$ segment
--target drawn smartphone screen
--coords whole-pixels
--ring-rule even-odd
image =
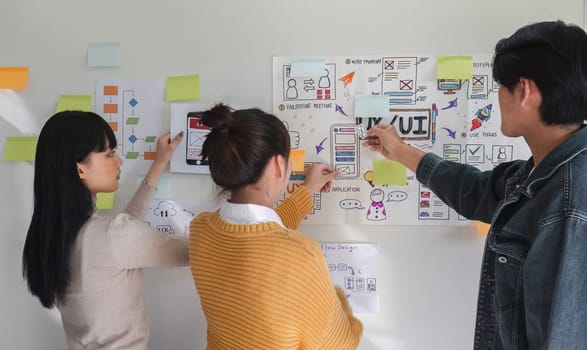
[[[359,176],[359,158],[360,154],[359,143],[359,139],[356,134],[355,125],[353,124],[333,124],[330,129],[331,133],[331,163],[335,170],[339,172],[337,179],[357,179]]]
[[[192,113],[188,113],[187,120],[187,129],[186,152],[186,163],[192,165],[208,165],[208,161],[202,160],[201,153],[202,147],[207,134],[210,132],[210,128],[201,123],[201,119],[195,116],[192,116]]]

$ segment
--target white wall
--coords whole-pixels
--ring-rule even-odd
[[[59,94],[93,94],[95,79],[103,77],[160,77],[196,73],[200,74],[201,96],[203,102],[232,101],[271,110],[271,56],[359,55],[393,53],[453,54],[491,52],[496,41],[522,25],[540,20],[559,19],[583,25],[583,0],[494,0],[485,2],[465,0],[363,0],[359,1],[337,0],[279,0],[215,1],[173,0],[164,1],[116,0],[86,1],[74,0],[3,0],[0,4],[0,66],[30,66],[29,89],[20,93],[23,108],[28,108],[39,125],[52,115]],[[305,225],[301,230],[319,241],[356,240],[378,242],[380,254],[379,276],[380,313],[360,316],[366,328],[360,349],[414,349],[472,349],[476,297],[483,238],[475,233],[473,226],[428,228],[408,227]],[[0,349],[64,349],[65,345],[58,314],[44,310],[28,293],[20,273],[21,252],[32,207],[33,167],[29,163],[0,161],[0,292]],[[146,290],[151,326],[150,349],[204,349],[205,326],[189,269],[148,271],[146,278]],[[88,42],[120,41],[122,50],[122,66],[115,69],[89,69],[84,65]],[[170,194],[178,199],[202,199],[197,187],[210,188],[212,183],[204,177],[171,174]],[[131,192],[136,180],[126,179],[116,201],[119,208]],[[15,128],[0,120],[0,139],[20,134]],[[0,93],[0,112],[7,106],[6,95]]]

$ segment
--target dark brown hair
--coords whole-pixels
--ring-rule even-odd
[[[290,143],[289,134],[283,122],[275,116],[255,108],[251,109],[235,110],[223,104],[218,104],[207,111],[194,113],[190,115],[201,118],[202,123],[212,129],[202,146],[202,158],[208,161],[212,178],[216,184],[227,190],[235,190],[257,182],[261,176],[269,160],[276,155],[282,155],[287,162],[289,157]]]

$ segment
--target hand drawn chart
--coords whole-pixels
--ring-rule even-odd
[[[528,158],[530,154],[523,140],[504,137],[500,131],[500,114],[497,96],[499,87],[493,80],[491,66],[492,55],[472,55],[472,75],[466,79],[437,79],[437,55],[384,55],[373,56],[317,57],[303,60],[293,57],[273,57],[273,113],[284,121],[295,140],[295,148],[305,151],[305,168],[314,163],[327,163],[339,172],[330,192],[320,194],[320,204],[305,220],[311,224],[336,224],[340,223],[382,225],[439,225],[467,223],[466,219],[458,215],[423,185],[419,184],[414,174],[401,165],[393,170],[400,172],[384,182],[377,180],[383,172],[376,172],[376,164],[386,163],[381,155],[361,146],[361,138],[376,124],[393,124],[405,142],[426,152],[433,152],[447,160],[469,164],[483,170],[489,170],[501,162]],[[293,187],[303,178],[303,174],[294,172],[291,179]],[[299,62],[306,64],[313,61],[317,63],[312,69],[299,69]]]

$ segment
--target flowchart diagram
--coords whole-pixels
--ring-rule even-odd
[[[162,117],[163,105],[162,99],[164,88],[164,83],[162,79],[139,80],[103,79],[97,82],[95,94],[96,111],[108,122],[114,132],[118,142],[119,153],[123,159],[123,171],[138,174],[144,174],[150,165],[150,161],[155,159],[156,143],[157,138],[162,132]]]

